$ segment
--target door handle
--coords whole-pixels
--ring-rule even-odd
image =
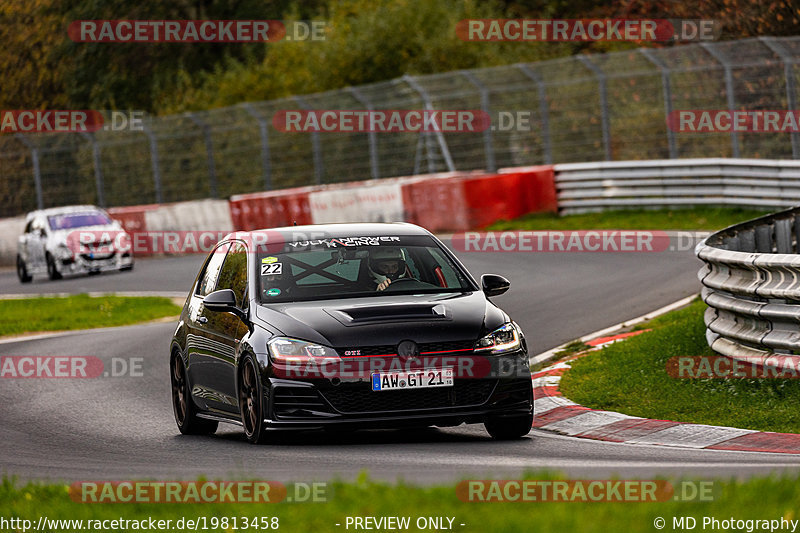
[[[204,316],[202,316],[197,319],[197,322],[201,324],[205,324],[208,322],[208,318]]]

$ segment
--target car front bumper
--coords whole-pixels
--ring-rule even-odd
[[[129,252],[122,253],[118,252],[94,256],[89,254],[78,254],[65,258],[59,259],[59,271],[63,274],[82,274],[94,272],[101,272],[118,270],[131,267],[133,264],[133,255]]]
[[[339,427],[351,429],[420,426],[454,426],[463,423],[483,423],[489,418],[523,416],[532,413],[532,383],[529,374],[503,378],[455,379],[453,387],[372,392],[369,382],[331,384],[328,380],[301,381],[271,378],[265,390],[266,422],[271,429],[316,429],[328,427]]]

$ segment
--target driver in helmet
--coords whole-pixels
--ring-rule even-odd
[[[371,249],[369,253],[369,261],[368,265],[370,275],[377,286],[376,290],[381,291],[385,290],[392,282],[398,279],[410,277],[407,270],[404,252],[398,248],[388,247],[382,248]]]

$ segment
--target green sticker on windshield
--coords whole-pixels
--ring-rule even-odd
[[[274,263],[278,261],[278,258],[276,257],[271,256],[269,257],[262,258],[262,264],[270,264]]]
[[[266,294],[269,296],[276,296],[280,294],[281,292],[281,290],[277,288],[272,288],[268,290],[267,289]]]

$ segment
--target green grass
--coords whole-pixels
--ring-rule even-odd
[[[182,309],[169,299],[162,297],[125,297],[113,296],[91,297],[84,294],[66,297],[41,297],[37,298],[0,300],[0,336],[33,332],[70,330],[125,325],[166,317],[179,315]]]
[[[561,380],[562,394],[585,407],[621,412],[640,417],[736,427],[756,430],[800,433],[800,410],[796,409],[800,395],[800,380],[782,379],[672,379],[665,370],[666,361],[672,356],[715,356],[708,346],[704,335],[705,329],[702,316],[707,305],[698,300],[687,307],[658,317],[647,325],[653,330],[606,347],[602,351],[571,362],[572,368]]]
[[[717,207],[696,207],[692,208],[670,210],[666,209],[653,210],[639,209],[606,211],[601,213],[592,213],[562,216],[550,213],[531,214],[509,221],[498,221],[487,228],[496,231],[509,230],[572,230],[605,229],[678,230],[716,230],[763,215],[770,211]]]
[[[454,484],[422,488],[403,484],[391,485],[373,482],[363,478],[359,481],[348,483],[334,482],[327,487],[329,498],[327,503],[228,504],[85,504],[72,501],[64,485],[29,484],[20,488],[7,480],[0,485],[0,516],[6,518],[17,517],[33,521],[34,528],[40,516],[55,519],[168,519],[210,517],[278,517],[279,531],[300,532],[346,532],[345,517],[362,516],[382,517],[395,516],[411,516],[409,531],[418,531],[415,522],[418,517],[454,517],[453,530],[466,532],[501,532],[516,533],[520,531],[602,533],[610,531],[653,532],[655,519],[662,516],[667,522],[666,531],[672,531],[672,517],[695,516],[700,530],[703,516],[725,519],[795,519],[797,503],[800,498],[800,486],[796,478],[766,478],[743,481],[714,481],[712,501],[673,501],[644,503],[550,502],[484,503],[463,502],[457,498]],[[553,476],[537,476],[527,475],[526,479],[553,479]],[[169,531],[182,531],[173,527]]]

